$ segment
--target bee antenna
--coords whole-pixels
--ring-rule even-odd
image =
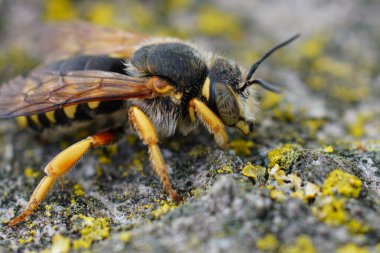
[[[261,79],[253,79],[255,80],[246,81],[244,85],[240,88],[238,89],[238,93],[242,93],[245,89],[254,84],[257,84],[266,89],[275,93],[281,93],[281,89],[280,89],[276,86],[273,84],[267,82]]]
[[[249,86],[248,83],[251,78],[261,63],[265,60],[273,53],[277,50],[285,46],[290,43],[296,39],[301,35],[299,34],[297,34],[295,35],[283,42],[277,45],[272,48],[266,53],[255,63],[252,66],[246,77],[246,82],[242,88],[246,86],[248,87]]]

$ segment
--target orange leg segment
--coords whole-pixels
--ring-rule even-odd
[[[83,140],[76,143],[64,150],[52,159],[45,168],[45,172],[47,175],[41,181],[33,193],[26,207],[22,213],[18,216],[11,220],[8,224],[9,226],[13,226],[20,222],[24,220],[36,209],[46,196],[53,186],[56,180],[60,178],[72,168],[79,160],[91,147],[95,147],[102,146],[109,144],[117,138],[117,134],[121,129],[116,128],[104,131],[91,136]]]
[[[129,120],[132,126],[134,127],[143,143],[147,145],[149,150],[150,160],[154,169],[160,180],[163,186],[165,192],[169,194],[172,199],[177,203],[181,201],[181,198],[172,187],[168,174],[166,166],[158,145],[158,139],[156,131],[153,125],[145,113],[141,109],[136,106],[132,106],[129,111]]]
[[[194,97],[189,103],[189,114],[192,121],[195,121],[196,116],[198,117],[208,130],[214,137],[215,141],[220,148],[223,149],[227,147],[228,140],[228,136],[225,130],[225,126],[219,117],[205,104],[198,99]]]

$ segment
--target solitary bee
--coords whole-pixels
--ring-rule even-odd
[[[99,28],[86,23],[78,22],[57,26],[48,32],[50,38],[59,44],[52,52],[43,65],[24,77],[18,77],[0,87],[0,118],[8,118],[17,117],[18,122],[39,131],[43,129],[79,121],[92,120],[101,114],[107,114],[117,111],[123,111],[128,115],[129,123],[136,131],[139,137],[148,147],[150,161],[163,186],[164,190],[176,202],[181,201],[180,197],[173,188],[169,178],[166,166],[158,145],[159,136],[165,137],[173,135],[177,129],[185,135],[202,123],[214,137],[217,144],[222,149],[226,147],[228,140],[225,126],[236,128],[246,135],[253,129],[254,116],[253,112],[254,98],[251,85],[256,84],[273,91],[277,91],[276,87],[260,79],[251,78],[261,63],[275,51],[296,39],[299,35],[294,36],[269,50],[261,59],[254,63],[244,78],[242,69],[232,60],[220,56],[202,52],[190,43],[171,38],[157,39],[134,33],[113,29]],[[90,148],[107,145],[117,140],[124,131],[124,123],[92,135],[72,145],[53,158],[44,169],[46,175],[36,188],[23,212],[9,222],[9,226],[13,226],[25,219],[37,208],[57,180],[67,173]]]

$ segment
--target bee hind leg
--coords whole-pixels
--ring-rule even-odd
[[[107,145],[116,140],[118,136],[122,131],[122,127],[110,129],[88,137],[85,139],[76,143],[64,150],[52,159],[45,168],[44,170],[47,175],[42,179],[32,195],[26,207],[23,212],[8,223],[9,226],[13,226],[27,218],[36,209],[46,196],[53,186],[56,181],[62,178],[63,175],[69,171],[90,148]]]
[[[148,145],[149,153],[149,157],[153,167],[161,182],[166,193],[169,194],[173,201],[177,203],[181,201],[182,199],[176,192],[173,188],[169,178],[167,168],[158,145],[158,139],[156,131],[153,125],[145,113],[141,109],[136,106],[132,106],[129,111],[129,119],[130,123],[134,128],[137,132],[140,138],[144,144]]]
[[[189,103],[189,111],[190,119],[194,122],[197,116],[205,126],[210,133],[214,135],[215,141],[219,147],[219,148],[224,149],[227,147],[228,140],[228,136],[226,132],[225,127],[223,123],[219,117],[205,104],[197,98],[192,98]]]

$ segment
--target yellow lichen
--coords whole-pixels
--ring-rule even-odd
[[[321,72],[332,75],[333,76],[341,78],[344,78],[348,76],[352,73],[352,66],[344,62],[341,62],[333,58],[329,57],[320,57],[314,61],[314,67],[315,71]]]
[[[39,177],[40,173],[40,171],[34,171],[31,167],[27,167],[26,169],[25,167],[24,174],[26,177],[30,177],[35,179]]]
[[[321,203],[318,203],[319,205],[317,209],[315,209],[315,213],[318,218],[327,224],[330,225],[336,226],[341,225],[346,223],[348,218],[346,213],[345,210],[345,199],[339,199],[335,197],[326,197],[321,200]]]
[[[85,193],[81,185],[79,184],[75,184],[74,187],[74,194],[77,196],[84,196],[85,194]]]
[[[121,234],[120,232],[119,239],[125,243],[127,243],[131,241],[132,237],[132,236],[131,232],[122,232]]]
[[[66,21],[74,19],[77,15],[73,2],[70,0],[45,0],[45,8],[44,19],[47,21]]]
[[[368,232],[370,229],[370,227],[357,220],[353,219],[347,223],[347,227],[350,232],[354,234],[359,234]]]
[[[106,217],[94,218],[96,217],[90,217],[80,214],[79,216],[75,216],[73,219],[75,223],[74,227],[79,230],[80,238],[73,240],[72,244],[73,250],[84,249],[88,249],[92,245],[94,241],[97,241],[105,239],[109,237],[110,229],[109,219]]]
[[[351,102],[350,103],[363,101],[365,99],[370,95],[370,89],[367,84],[363,84],[363,85],[356,87],[351,86],[350,89],[347,89],[347,86],[341,85],[336,85],[331,88],[329,93],[332,98],[335,99],[347,102]]]
[[[297,190],[300,189],[302,183],[302,179],[298,176],[296,174],[290,173],[292,174],[287,175],[287,179],[291,185],[291,186]]]
[[[183,9],[189,7],[192,2],[193,1],[187,0],[165,0],[164,2],[166,7],[168,11],[175,11],[181,9]]]
[[[11,48],[7,48],[6,52],[2,52],[0,55],[0,82],[7,80],[14,77],[19,74],[24,72],[29,71],[38,64],[37,60],[32,58],[25,49],[22,49],[15,45],[14,44]],[[24,124],[26,119],[24,116],[23,118]],[[15,118],[20,119],[21,117]],[[14,43],[17,44],[19,43]]]
[[[52,213],[51,215],[51,210],[54,208],[50,205],[45,205],[45,216],[47,217],[51,217]]]
[[[108,165],[112,163],[112,160],[107,156],[103,155],[98,158],[100,163],[102,164],[106,164]]]
[[[322,195],[334,195],[337,193],[342,196],[347,197],[352,197],[357,198],[360,193],[362,185],[362,181],[353,175],[345,172],[340,169],[336,169],[330,173],[325,181],[324,185],[322,187]]]
[[[260,182],[260,183],[264,183],[266,179],[265,180],[266,172],[266,168],[262,166],[257,165],[253,165],[249,162],[243,167],[242,172],[242,174],[247,177],[251,178]]]
[[[333,153],[334,151],[333,145],[332,147],[331,145],[329,146],[324,147],[323,151],[327,153]]]
[[[317,75],[313,75],[308,78],[306,83],[308,84],[310,88],[311,88],[318,91],[322,90],[326,88],[327,84],[326,78],[325,78],[322,76]]]
[[[305,125],[308,130],[309,134],[314,137],[321,128],[325,125],[326,121],[322,119],[308,119],[304,121],[303,120],[302,124]]]
[[[22,238],[18,239],[18,243],[21,244],[27,244],[33,241],[34,237],[32,236],[30,236],[26,238]]]
[[[369,253],[369,250],[365,247],[361,247],[353,243],[348,243],[350,244],[347,244],[338,248],[336,251],[336,253]]]
[[[310,237],[305,235],[300,235],[296,240],[296,241],[294,245],[289,245],[283,246],[280,248],[280,252],[283,253],[315,253],[317,252]]]
[[[264,237],[260,238],[256,241],[256,248],[263,251],[273,251],[277,249],[279,245],[279,242],[275,236],[276,235],[270,234],[266,234]]]
[[[107,144],[106,149],[107,153],[111,156],[113,156],[117,154],[118,152],[118,147],[117,143],[112,144],[108,145]]]
[[[304,192],[305,192],[304,196],[305,200],[309,200],[313,199],[319,194],[321,190],[319,186],[310,182],[307,182],[304,188]]]
[[[195,197],[193,198],[198,198],[202,196],[203,196],[204,190],[201,188],[194,188],[196,189],[192,189],[190,192],[190,196]]]
[[[301,43],[300,50],[301,55],[302,55],[307,58],[315,58],[321,56],[321,55],[324,50],[326,41],[324,40],[325,36],[318,36],[304,41],[302,45]]]
[[[89,20],[93,23],[103,25],[112,25],[114,21],[115,13],[114,5],[109,3],[95,3],[89,8],[88,15],[87,15]]]
[[[237,155],[249,155],[254,145],[252,141],[248,140],[236,139],[235,140],[231,140],[229,144],[230,148],[232,148]]]
[[[199,28],[200,32],[205,34],[209,36],[220,36],[236,40],[241,39],[242,35],[243,35],[240,22],[238,18],[227,12],[224,12],[210,5],[206,6],[204,4],[199,11],[199,15],[197,21],[197,27]]]
[[[364,130],[365,125],[369,120],[374,118],[374,115],[370,114],[360,114],[358,115],[353,123],[347,126],[349,133],[354,137],[358,137],[356,138],[363,137],[365,133],[365,128]]]
[[[155,219],[159,219],[161,217],[165,214],[174,209],[177,207],[175,204],[164,202],[166,203],[164,203],[156,209],[151,212],[151,213]]]
[[[55,234],[52,239],[52,244],[50,252],[55,253],[66,253],[70,251],[70,239],[59,234]]]
[[[278,120],[284,122],[290,122],[294,121],[296,117],[294,113],[294,109],[292,105],[290,104],[286,104],[286,105],[280,108],[275,108],[273,111],[273,116]]]
[[[270,197],[275,200],[280,201],[280,202],[286,200],[287,197],[286,196],[281,190],[273,189],[275,190],[271,190],[270,193]]]
[[[272,92],[265,92],[262,97],[260,103],[261,108],[266,109],[271,109],[279,105],[283,98],[283,95]]]
[[[226,165],[224,166],[223,167],[216,170],[217,173],[220,174],[230,174],[234,172],[232,168],[230,166]]]
[[[278,164],[282,170],[288,170],[291,164],[298,158],[300,146],[293,144],[287,144],[281,147],[277,148],[276,148],[270,151],[267,156],[268,156],[269,161],[268,168],[271,168]]]
[[[156,16],[152,11],[141,3],[137,1],[135,1],[128,4],[128,8],[126,10],[128,11],[128,15],[132,20],[131,19],[131,24],[134,28],[138,27],[144,29],[148,28],[155,24],[157,24],[154,19]]]

